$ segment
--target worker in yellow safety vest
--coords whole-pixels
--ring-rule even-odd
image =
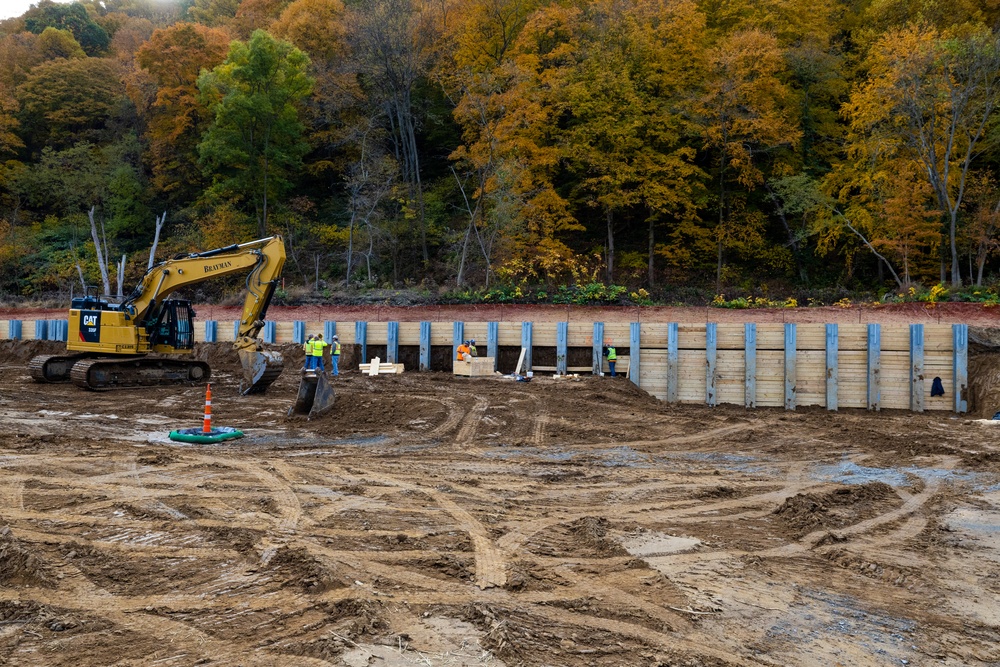
[[[332,348],[331,352],[332,368],[332,374],[335,376],[339,375],[339,358],[341,354],[341,345],[338,336],[334,335],[332,338]]]
[[[616,349],[612,343],[610,343],[604,347],[604,355],[607,359],[611,376],[616,378],[615,368],[617,357]]]
[[[329,344],[324,341],[322,334],[316,334],[313,344],[314,368],[319,370],[321,372],[325,372],[324,355],[324,350]]]
[[[305,354],[303,370],[311,370],[313,367],[312,345],[315,336],[310,334],[303,345],[303,349]]]

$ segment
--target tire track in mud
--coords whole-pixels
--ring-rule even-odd
[[[443,404],[449,412],[445,420],[426,434],[425,437],[429,439],[439,439],[447,435],[459,427],[466,412],[460,408],[454,400],[447,398],[433,398],[437,401]]]
[[[23,495],[24,485],[24,478],[19,475],[0,475],[0,516],[8,514],[17,517],[21,516],[24,511]]]
[[[150,605],[141,603],[155,599],[161,604],[175,606],[187,596],[171,595],[137,599],[116,595],[94,583],[82,570],[63,559],[55,567],[64,574],[56,590],[37,588],[14,590],[0,590],[0,601],[23,601],[25,592],[30,591],[30,599],[47,606],[68,609],[106,619],[114,625],[136,632],[139,636],[159,639],[158,648],[165,644],[178,647],[170,650],[177,652],[196,646],[201,653],[207,650],[210,657],[228,664],[252,665],[262,667],[271,667],[277,657],[261,646],[249,653],[244,642],[228,642],[214,638],[189,624],[172,620],[157,614],[144,613]],[[281,665],[330,665],[328,662],[315,659],[281,655]],[[191,595],[195,598],[204,596]]]
[[[546,427],[550,417],[549,413],[541,399],[536,394],[529,394],[530,398],[536,406],[536,411],[532,433],[532,442],[535,447],[542,447],[545,441]]]
[[[506,584],[507,559],[505,555],[493,542],[484,526],[474,516],[445,494],[436,489],[411,483],[383,473],[377,473],[372,477],[381,482],[426,495],[458,522],[458,528],[468,534],[473,543],[476,574],[476,584],[482,589],[501,587]],[[337,473],[339,469],[328,465],[327,469]]]
[[[609,632],[613,634],[639,640],[651,648],[681,649],[696,655],[710,657],[728,664],[750,667],[759,667],[763,664],[774,664],[750,659],[712,647],[719,642],[713,638],[696,635],[704,638],[701,642],[670,634],[654,631],[643,626],[616,620],[582,614],[548,605],[532,605],[526,608],[532,614],[563,624]]]
[[[462,421],[461,426],[455,439],[458,445],[466,444],[471,442],[485,413],[489,406],[489,402],[485,399],[480,397],[476,397],[474,406],[468,412]]]

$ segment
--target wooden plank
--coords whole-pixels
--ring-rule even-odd
[[[632,322],[630,325],[630,344],[629,365],[627,371],[627,376],[631,379],[634,384],[639,385],[639,374],[641,370],[640,360],[641,342],[641,327],[639,322]]]
[[[765,350],[784,351],[784,329],[783,324],[775,323],[759,323],[757,327],[757,349],[761,351]]]
[[[796,406],[796,393],[797,389],[796,380],[796,356],[797,352],[796,341],[796,324],[787,322],[784,326],[784,406],[786,410],[795,410]]]
[[[592,359],[593,375],[599,375],[602,373],[603,347],[604,335],[604,322],[593,322],[592,349]]]
[[[375,357],[371,360],[368,375],[371,376],[377,376],[379,373],[380,359],[379,357]]]
[[[910,411],[924,412],[924,396],[925,392],[924,381],[924,324],[910,324],[910,331]]]
[[[706,337],[705,354],[706,360],[706,389],[705,398],[707,405],[714,407],[717,405],[717,375],[716,371],[717,351],[717,327],[716,323],[706,323],[705,335]]]
[[[352,345],[356,344],[356,324],[352,322],[338,322],[335,323],[335,329],[340,339],[341,345]]]
[[[880,411],[881,405],[881,370],[880,365],[881,343],[881,327],[878,323],[867,324],[867,392],[866,397],[867,409],[876,411]]]
[[[679,331],[678,323],[668,323],[667,375],[666,390],[667,401],[671,403],[675,403],[679,401],[679,351],[678,347]]]
[[[716,333],[717,341],[717,350],[745,350],[745,324],[735,323],[718,323]]]
[[[838,374],[839,330],[837,324],[825,324],[825,331],[826,342],[825,349],[825,377],[826,381],[825,404],[828,410],[838,411]]]
[[[955,400],[955,413],[966,413],[968,408],[967,401],[968,381],[967,370],[968,348],[968,324],[954,324],[953,329],[953,389]]]
[[[496,371],[496,361],[498,357],[499,326],[498,322],[489,322],[487,326],[487,358],[494,358],[494,365],[493,370]]]
[[[382,362],[380,362],[377,367],[376,375],[393,374],[402,374],[405,370],[405,366],[402,364],[397,364]],[[371,375],[373,363],[361,363],[359,365],[359,369],[363,375],[364,374]]]
[[[568,322],[559,322],[557,327],[556,344],[556,372],[560,374],[566,374],[567,370],[568,338]]]
[[[420,346],[420,322],[398,322],[398,344],[401,346]]]
[[[756,348],[757,344],[755,323],[746,323],[744,326],[744,407],[749,408],[756,408]]]
[[[521,324],[516,322],[499,322],[498,338],[500,346],[509,346],[513,347],[520,346],[522,329]]]
[[[520,353],[518,361],[513,374],[516,375],[520,375],[521,373],[522,366],[524,362],[527,350],[522,346]]]
[[[524,368],[526,372],[531,370],[533,338],[533,322],[522,322],[521,335],[521,348],[527,351],[524,359]]]
[[[388,345],[388,322],[368,322],[366,345]]]
[[[717,404],[745,405],[745,353],[743,349],[736,350],[728,349],[717,349],[716,376]],[[743,330],[742,323],[739,329]]]
[[[477,342],[477,347],[487,342],[488,334],[488,323],[482,322],[465,322],[463,334],[465,340],[470,340],[475,339]]]
[[[432,331],[432,324],[428,321],[420,322],[419,371],[429,371],[431,368],[431,353]]]
[[[398,358],[399,338],[399,322],[392,321],[387,323],[387,362],[391,364],[395,364]]]

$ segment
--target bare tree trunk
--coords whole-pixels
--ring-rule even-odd
[[[79,262],[76,265],[83,290],[86,292],[86,284],[82,268]]]
[[[119,299],[123,299],[123,288],[126,259],[126,254],[123,254],[121,260],[118,264],[117,269],[117,290],[116,295]]]
[[[613,215],[610,208],[606,208],[607,234],[608,245],[607,246],[607,276],[608,284],[614,284],[614,279],[615,249],[614,242],[613,219]]]
[[[150,252],[147,267],[147,271],[153,267],[155,260],[155,256],[161,231],[166,219],[166,213],[164,210],[162,216],[156,217],[154,239]]]
[[[654,251],[655,246],[654,239],[654,220],[652,214],[649,219],[648,236],[648,283],[650,288],[654,288],[655,278]]]
[[[345,279],[345,284],[349,287],[352,268],[353,252],[353,236],[356,214],[355,208],[352,204],[351,216],[349,222],[349,237],[348,244],[347,263]]]
[[[902,280],[899,277],[889,261],[881,254],[874,247],[862,233],[852,225],[846,217],[837,210],[833,210],[844,222],[848,229],[858,236],[869,249],[884,265],[891,273],[899,289],[904,289]],[[882,265],[880,264],[880,272]]]
[[[103,294],[110,294],[111,291],[108,273],[108,268],[102,248],[101,241],[98,234],[96,221],[94,215],[96,207],[92,207],[88,213],[91,228],[91,232],[103,285]]]

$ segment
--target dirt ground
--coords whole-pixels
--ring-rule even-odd
[[[166,440],[167,430],[200,424],[204,389],[193,387],[90,393],[71,386],[33,384],[23,366],[29,356],[57,344],[18,342],[0,351],[0,666],[399,665],[1000,665],[1000,423],[942,414],[755,410],[665,405],[618,378],[475,380],[434,373],[366,378],[353,371],[335,380],[336,414],[313,422],[285,420],[298,383],[289,367],[266,396],[238,397],[236,357],[223,346],[201,350],[213,363],[213,407],[216,424],[243,428],[248,437],[218,445],[182,445]]]

